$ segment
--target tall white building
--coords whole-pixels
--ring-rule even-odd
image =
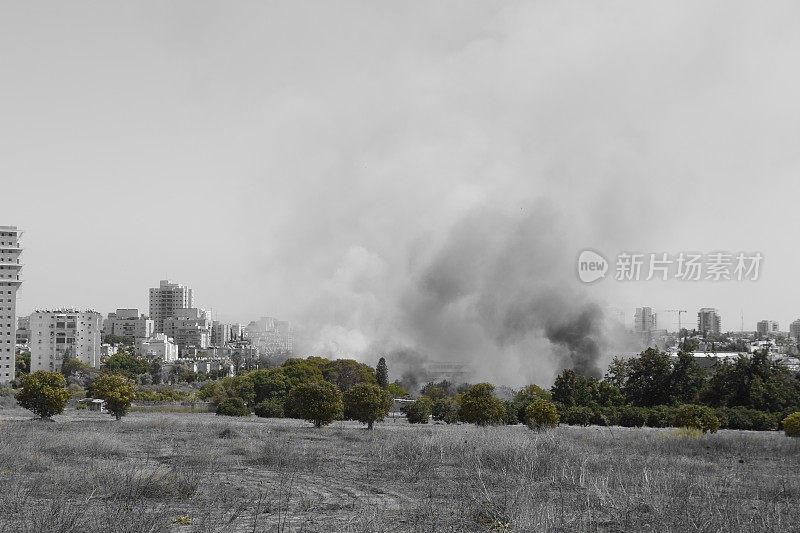
[[[223,347],[231,340],[231,328],[229,324],[225,324],[217,321],[213,322],[211,337],[211,346]]]
[[[211,328],[211,322],[207,317],[205,310],[195,308],[175,309],[172,316],[164,319],[163,325],[164,333],[169,337],[173,338],[175,342],[181,349],[188,348],[204,349],[210,347]]]
[[[109,313],[108,317],[104,323],[104,334],[133,339],[142,338],[148,338],[154,334],[154,322],[145,315],[139,315],[138,309],[118,309],[113,313]]]
[[[779,332],[779,322],[772,320],[763,320],[758,322],[757,323],[757,333],[763,335],[770,334],[774,334]]]
[[[15,354],[17,321],[16,316],[16,294],[21,284],[20,271],[22,266],[18,260],[22,250],[18,240],[21,233],[16,226],[0,226],[0,384],[5,384],[15,379]]]
[[[149,317],[153,320],[156,333],[163,333],[165,319],[175,316],[175,311],[181,309],[192,308],[194,302],[192,289],[177,283],[172,283],[168,280],[161,280],[158,288],[150,288],[149,295]]]
[[[697,328],[698,332],[703,336],[714,335],[719,335],[721,331],[721,320],[717,310],[713,308],[701,308],[698,313]]]
[[[59,371],[65,358],[77,358],[85,364],[95,368],[100,367],[101,357],[102,314],[94,311],[81,311],[68,308],[57,310],[36,310],[30,317],[31,372],[40,370],[51,371]]]
[[[789,333],[791,337],[795,339],[800,340],[800,319],[793,321],[790,325],[790,329]]]
[[[635,309],[634,318],[634,331],[639,337],[644,345],[650,345],[653,341],[654,331],[656,330],[657,320],[656,315],[651,307],[641,307]]]

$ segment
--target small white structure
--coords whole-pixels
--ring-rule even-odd
[[[78,401],[79,404],[85,405],[88,410],[96,412],[104,413],[107,411],[106,406],[106,401],[102,399],[89,398],[85,398]]]

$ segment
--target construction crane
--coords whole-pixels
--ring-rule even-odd
[[[669,309],[664,311],[672,313],[677,313],[678,315],[678,333],[680,334],[681,328],[682,330],[681,320],[681,316],[683,313],[687,313],[687,311],[685,310],[677,310]]]

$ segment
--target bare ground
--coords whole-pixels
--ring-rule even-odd
[[[800,531],[800,439],[788,439],[781,434],[726,431],[699,437],[673,430],[561,427],[541,435],[522,426],[483,428],[466,425],[411,426],[403,421],[378,423],[371,433],[356,423],[340,422],[318,430],[299,420],[234,419],[204,414],[133,414],[119,423],[102,414],[71,411],[52,422],[31,421],[27,411],[0,410],[0,533],[23,532],[246,532],[287,531],[324,532],[589,531],[596,532],[681,531]]]

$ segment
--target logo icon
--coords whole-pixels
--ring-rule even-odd
[[[577,267],[579,279],[584,283],[592,283],[600,279],[604,278],[609,266],[608,261],[600,254],[592,250],[584,250],[579,254]]]

